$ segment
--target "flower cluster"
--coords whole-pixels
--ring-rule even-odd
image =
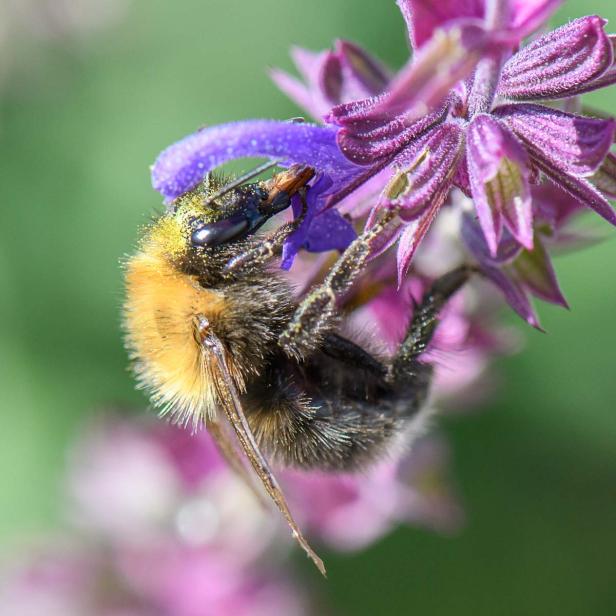
[[[70,532],[5,565],[0,586],[0,600],[4,614],[94,614],[102,616],[172,614],[176,616],[294,614],[309,613],[310,600],[289,571],[287,557],[293,545],[282,519],[257,499],[249,487],[227,467],[206,432],[195,434],[151,418],[125,419],[108,412],[105,417],[89,426],[71,451],[66,480],[66,516]],[[282,473],[280,479],[294,509],[306,529],[317,540],[335,550],[358,550],[379,539],[399,523],[411,523],[449,532],[460,522],[460,509],[443,480],[446,451],[440,439],[422,439],[408,456],[386,462],[363,476],[333,476],[293,471]]]
[[[354,236],[341,214],[371,226],[382,209],[397,209],[400,224],[385,244],[397,243],[398,285],[410,273],[418,248],[447,208],[460,211],[457,232],[466,259],[477,262],[515,310],[533,326],[540,326],[528,295],[565,306],[547,250],[550,244],[569,234],[563,227],[575,212],[587,207],[615,225],[616,214],[608,199],[616,196],[616,159],[611,150],[616,128],[613,118],[579,113],[579,95],[616,83],[615,36],[605,33],[605,21],[597,16],[584,17],[523,43],[541,26],[559,4],[558,0],[487,0],[440,3],[437,10],[421,0],[397,0],[408,28],[412,57],[397,74],[392,74],[377,60],[354,44],[340,40],[333,51],[314,53],[295,48],[292,55],[303,81],[277,70],[271,74],[279,87],[323,124],[319,125],[250,121],[220,126],[191,135],[163,152],[153,167],[153,185],[169,200],[194,186],[208,170],[233,158],[262,155],[283,165],[298,161],[318,168],[320,176],[310,192],[309,213],[296,235],[287,244],[283,265],[289,268],[299,248],[317,252],[343,248]]]

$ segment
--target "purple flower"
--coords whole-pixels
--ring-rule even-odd
[[[398,254],[401,274],[405,273],[416,246],[426,232],[426,227],[454,185],[472,196],[480,224],[491,253],[495,256],[505,227],[522,246],[532,251],[533,225],[531,186],[541,173],[615,225],[616,214],[606,198],[587,178],[599,170],[613,143],[615,124],[612,120],[579,116],[542,105],[520,101],[575,96],[581,88],[585,90],[606,85],[604,77],[614,62],[611,40],[603,31],[604,21],[597,17],[585,17],[544,36],[515,54],[489,77],[494,80],[494,89],[478,79],[479,65],[469,89],[468,82],[454,90],[445,105],[418,119],[408,114],[414,103],[406,106],[377,97],[335,107],[329,115],[329,121],[341,127],[337,137],[342,151],[354,162],[380,172],[385,162],[393,172],[394,181],[384,192],[379,207],[397,207],[412,227],[412,232],[401,235],[401,242],[407,245]],[[506,49],[499,52],[498,67],[506,59]],[[509,104],[503,100],[508,97],[517,101]]]

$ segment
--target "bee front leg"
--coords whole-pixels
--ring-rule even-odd
[[[297,308],[291,320],[279,338],[279,344],[289,356],[304,358],[320,347],[324,337],[334,329],[337,321],[337,300],[346,293],[354,282],[364,270],[374,246],[375,241],[388,225],[397,217],[396,210],[390,210],[373,226],[355,239],[345,250],[333,266],[324,281],[310,292]]]
[[[282,253],[284,243],[291,234],[296,231],[303,221],[307,212],[307,205],[305,197],[305,189],[303,188],[297,191],[302,203],[302,210],[299,216],[292,221],[281,226],[270,236],[254,247],[245,251],[229,260],[222,270],[226,273],[233,274],[247,267],[257,267],[262,265]]]

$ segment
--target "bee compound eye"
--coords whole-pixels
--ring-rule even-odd
[[[240,219],[228,219],[204,225],[197,228],[191,233],[191,245],[198,247],[213,247],[238,238],[244,234],[249,230],[250,224],[245,217]]]

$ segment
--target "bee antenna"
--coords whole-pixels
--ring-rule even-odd
[[[262,164],[254,168],[226,185],[213,195],[206,200],[204,204],[206,206],[211,205],[216,200],[253,178],[266,171],[276,166],[281,161],[277,160],[273,160]]]

